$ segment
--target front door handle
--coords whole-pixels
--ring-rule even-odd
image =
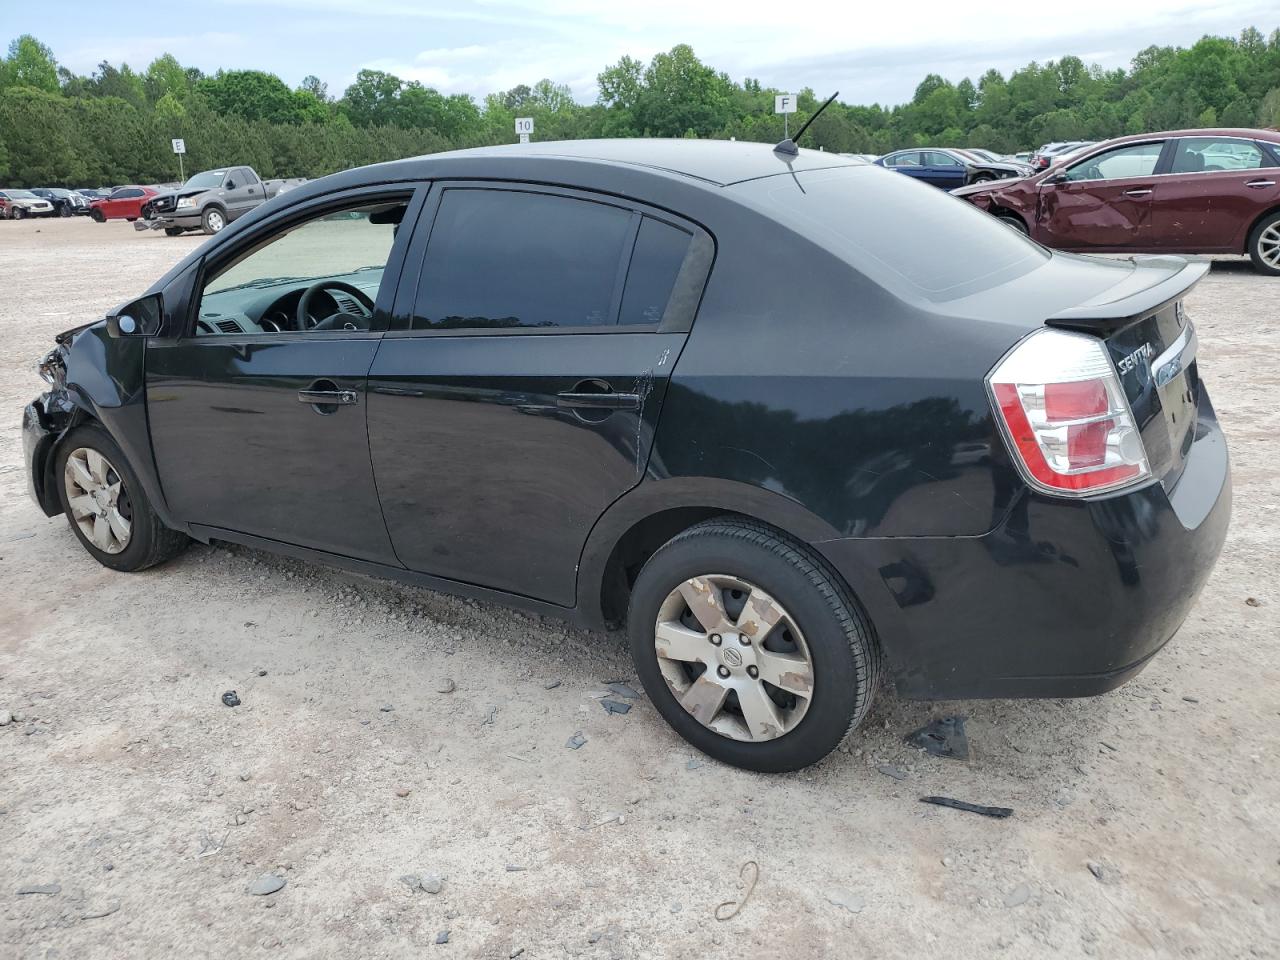
[[[317,406],[340,405],[353,405],[358,403],[359,394],[355,391],[335,389],[331,390],[315,389],[305,389],[298,392],[298,401]]]
[[[630,393],[596,392],[581,392],[565,391],[557,394],[557,407],[564,408],[607,410],[639,409],[641,405],[640,394]]]
[[[1136,188],[1124,191],[1124,196],[1135,197],[1141,197],[1149,195],[1154,191],[1150,188]]]
[[[1246,187],[1258,189],[1275,186],[1277,181],[1271,180],[1264,180],[1260,179],[1246,182],[1245,185]]]

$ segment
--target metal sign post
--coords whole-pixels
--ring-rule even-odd
[[[185,141],[181,138],[174,138],[171,140],[172,150],[178,157],[180,166],[180,182],[185,182],[185,177],[183,159],[185,152]]]
[[[525,144],[529,143],[534,129],[534,122],[533,118],[527,117],[519,117],[515,119],[515,131],[518,136],[520,143]]]
[[[784,117],[784,139],[789,139],[789,115],[797,111],[796,100],[796,96],[789,94],[781,94],[775,96],[775,114],[782,114]]]

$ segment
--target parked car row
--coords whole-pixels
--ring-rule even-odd
[[[951,191],[1044,245],[1068,251],[1249,255],[1259,273],[1280,276],[1280,130],[1197,129],[1128,136],[1064,152],[1061,159],[1037,174],[1009,182],[970,184]]]
[[[951,189],[966,185],[1027,176],[1032,172],[1031,166],[996,158],[991,152],[952,148],[905,149],[888,154],[874,161],[878,165],[892,169],[944,189]]]

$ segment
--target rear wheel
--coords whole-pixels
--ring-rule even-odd
[[[1257,271],[1266,275],[1280,276],[1280,210],[1258,222],[1250,235],[1248,251],[1254,266]]]
[[[121,571],[137,571],[153,566],[177,554],[187,545],[189,539],[183,534],[165,527],[149,503],[137,477],[118,446],[105,430],[95,424],[86,424],[71,431],[56,451],[55,468],[61,505],[74,533],[88,552],[104,566]]]
[[[764,772],[792,771],[816,762],[833,750],[867,713],[878,681],[880,656],[870,627],[847,590],[814,554],[768,527],[745,518],[722,518],[701,523],[670,540],[647,561],[635,584],[627,620],[637,673],[656,708],[683,738],[710,756],[736,766]]]
[[[210,207],[204,213],[202,217],[202,228],[204,233],[212,235],[218,233],[225,227],[226,223],[225,213],[221,209],[214,207]]]

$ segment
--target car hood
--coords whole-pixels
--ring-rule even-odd
[[[1026,180],[1029,176],[1018,176],[999,180],[973,184],[956,188],[949,191],[952,196],[967,197],[1006,189],[1011,185]]]
[[[163,198],[174,198],[178,199],[203,195],[203,194],[216,193],[220,192],[220,188],[181,188],[177,190],[165,191],[156,194],[147,200],[157,200]]]
[[[1006,162],[988,161],[984,161],[972,164],[975,168],[996,171],[1012,172],[1021,175],[1025,175],[1029,168],[1027,165]]]
[[[49,200],[42,198],[17,198],[8,200],[11,205],[27,207],[46,205],[52,204]]]

